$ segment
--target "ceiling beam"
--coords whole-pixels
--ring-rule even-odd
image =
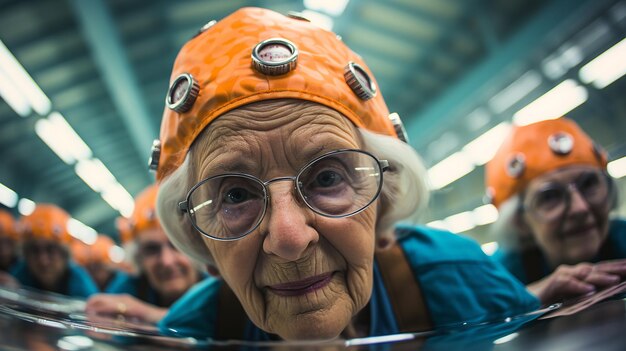
[[[500,73],[512,69],[530,58],[523,54],[529,55],[536,50],[544,39],[566,30],[572,26],[580,25],[579,21],[589,17],[599,9],[604,8],[613,1],[607,0],[583,0],[576,2],[568,0],[553,0],[545,5],[519,30],[508,40],[502,43],[472,70],[435,100],[424,110],[407,118],[404,122],[413,146],[419,150],[424,144],[416,145],[417,142],[427,142],[432,140],[434,136],[441,134],[445,129],[454,124],[460,113],[471,106],[482,103],[484,90],[501,79]]]
[[[147,160],[152,140],[158,137],[158,133],[149,115],[148,109],[144,101],[138,82],[121,41],[109,10],[102,0],[71,0],[73,8],[85,35],[86,41],[90,48],[103,78],[109,93],[132,139],[133,144],[141,159]],[[147,171],[145,177],[147,181],[152,181]]]

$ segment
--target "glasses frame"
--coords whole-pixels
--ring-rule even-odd
[[[526,200],[528,194],[525,192],[521,194],[520,209],[523,212],[528,212],[532,217],[541,222],[548,222],[560,219],[569,211],[572,200],[572,191],[578,192],[580,196],[586,204],[591,205],[586,197],[581,192],[576,185],[577,178],[576,180],[566,183],[561,183],[566,190],[567,196],[565,200],[565,207],[561,213],[553,218],[548,218],[539,214],[538,211],[532,210]],[[609,204],[612,202],[613,190],[613,178],[605,171],[601,170],[597,172],[603,177],[606,182],[607,192],[607,200]],[[544,190],[550,186],[544,186],[541,190]]]
[[[179,202],[178,207],[179,211],[186,213],[193,227],[203,235],[218,241],[236,241],[248,235],[258,228],[265,216],[270,201],[269,184],[280,181],[293,181],[298,194],[306,206],[315,213],[328,218],[346,218],[357,214],[363,211],[373,203],[379,196],[382,189],[383,181],[383,173],[390,168],[388,160],[380,160],[375,156],[369,152],[358,149],[338,149],[319,156],[310,161],[300,168],[295,176],[284,176],[274,178],[264,181],[250,174],[234,172],[221,174],[209,177],[202,180],[192,187],[188,192],[184,201]],[[379,181],[377,191],[370,201],[359,209],[347,214],[337,215],[332,215],[324,213],[314,208],[306,199],[301,189],[299,179],[303,172],[308,169],[311,165],[324,158],[337,154],[347,152],[354,152],[366,155],[370,157],[375,161],[379,168]],[[238,236],[225,238],[212,235],[199,228],[192,216],[192,212],[189,208],[190,199],[195,190],[211,180],[218,178],[228,177],[235,176],[249,179],[258,183],[262,186],[264,198],[264,203],[262,212],[257,221],[249,230]]]

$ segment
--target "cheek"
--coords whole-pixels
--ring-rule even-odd
[[[257,259],[261,246],[260,236],[257,232],[253,232],[245,238],[237,241],[227,242],[220,242],[207,238],[203,238],[208,249],[218,269],[220,274],[229,284],[233,290],[240,290],[242,286],[251,283]]]

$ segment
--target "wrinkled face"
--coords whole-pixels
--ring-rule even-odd
[[[236,294],[251,320],[262,329],[286,339],[308,339],[331,338],[340,334],[357,312],[365,306],[370,297],[372,286],[376,208],[373,204],[357,215],[345,218],[327,218],[312,212],[298,196],[292,181],[280,181],[269,184],[270,201],[265,217],[258,228],[240,240],[225,242],[203,237],[222,276]],[[293,176],[309,161],[319,155],[341,148],[360,148],[357,132],[350,122],[335,111],[317,104],[288,100],[284,101],[266,101],[234,110],[216,119],[200,137],[211,142],[200,141],[192,156],[197,165],[194,171],[197,180],[228,172],[238,172],[250,174],[263,180],[284,176]]]
[[[592,259],[598,252],[608,233],[608,215],[610,210],[609,187],[607,179],[603,173],[596,168],[585,166],[573,166],[554,171],[538,177],[529,183],[525,196],[525,207],[534,202],[539,204],[530,206],[539,210],[527,210],[524,214],[524,218],[531,229],[536,241],[551,263],[555,266],[562,264],[573,264]],[[562,205],[569,197],[569,206]]]
[[[64,250],[60,243],[51,240],[43,239],[29,239],[24,245],[24,256],[26,264],[31,274],[47,289],[53,289],[59,282],[67,268],[68,260],[67,254]]]
[[[138,261],[141,268],[145,273],[149,283],[168,304],[179,298],[185,291],[198,281],[198,273],[194,268],[189,258],[174,248],[161,228],[153,228],[142,231],[137,237],[137,247]]]

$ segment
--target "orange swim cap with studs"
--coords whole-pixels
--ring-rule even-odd
[[[72,242],[71,249],[73,259],[80,265],[85,266],[90,263],[94,263],[98,262],[103,263],[112,262],[109,255],[109,251],[115,244],[113,240],[109,236],[102,234],[98,234],[96,241],[93,244],[89,245],[79,240],[75,240]]]
[[[133,240],[144,230],[155,228],[160,228],[160,223],[156,214],[156,202],[158,191],[157,185],[153,184],[142,191],[135,199],[135,205],[133,213],[130,218],[119,217],[116,222],[117,227],[120,234],[120,238],[123,243],[127,243]]]
[[[68,245],[72,242],[73,238],[68,231],[67,226],[70,216],[66,211],[55,205],[49,204],[37,204],[33,212],[29,215],[22,217],[19,222],[19,230],[23,240],[36,239],[45,239]]]
[[[499,207],[503,202],[524,189],[532,179],[549,172],[564,167],[574,165],[586,165],[595,167],[605,170],[607,166],[607,153],[589,137],[573,120],[563,117],[557,119],[543,121],[524,126],[515,126],[496,153],[493,159],[487,163],[485,168],[486,178],[487,195],[495,206]]]
[[[378,133],[403,138],[403,128],[396,114],[391,117],[371,72],[360,57],[349,49],[336,34],[323,29],[299,16],[285,16],[269,10],[254,8],[243,8],[217,22],[213,21],[204,26],[198,35],[185,44],[179,53],[174,65],[161,126],[160,140],[154,143],[150,167],[157,171],[157,180],[161,180],[179,167],[196,137],[211,121],[229,111],[257,101],[286,98],[308,100],[331,108],[343,114],[357,126]]]

